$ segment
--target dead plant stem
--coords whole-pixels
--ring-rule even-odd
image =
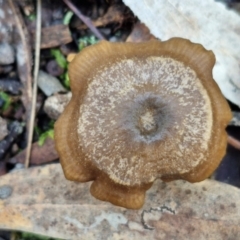
[[[228,135],[228,144],[239,150],[240,150],[240,141],[231,136]]]
[[[71,1],[67,0],[63,0],[68,7],[75,13],[73,14],[76,14],[78,18],[80,18],[93,33],[95,36],[101,40],[102,40],[106,39],[104,37],[99,31],[93,24],[91,20],[87,17],[82,14],[79,9],[76,8],[76,7]]]
[[[29,128],[27,141],[27,145],[25,163],[25,168],[28,168],[30,160],[30,156],[32,144],[34,126],[35,114],[36,109],[37,89],[37,80],[39,71],[40,55],[41,32],[41,0],[37,0],[37,10],[36,29],[36,33],[35,52],[35,60],[34,64],[33,81],[33,94],[31,108],[31,113],[29,123]]]

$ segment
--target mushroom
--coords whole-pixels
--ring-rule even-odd
[[[132,209],[140,209],[144,203],[145,192],[150,188],[155,180],[159,178],[165,181],[183,179],[192,182],[201,181],[210,176],[219,164],[226,151],[227,137],[225,129],[231,118],[231,111],[219,88],[212,77],[212,71],[215,61],[214,53],[205,49],[200,45],[181,38],[174,38],[164,42],[154,41],[142,43],[111,43],[104,41],[86,48],[74,58],[69,67],[70,83],[73,95],[71,101],[55,124],[55,133],[56,147],[65,176],[69,180],[82,182],[93,181],[90,190],[91,194],[98,199],[111,202],[116,205]]]

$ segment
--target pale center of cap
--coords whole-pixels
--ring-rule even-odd
[[[146,59],[125,59],[99,70],[98,74],[90,80],[87,91],[80,108],[80,116],[78,124],[79,143],[87,158],[92,160],[95,165],[106,173],[113,181],[126,185],[135,185],[145,182],[151,182],[157,177],[169,170],[172,174],[186,173],[206,159],[205,155],[207,151],[212,132],[212,116],[211,103],[208,94],[194,70],[175,59],[162,57],[150,57]]]
[[[157,130],[157,123],[154,115],[154,110],[148,109],[140,116],[138,126],[142,134],[150,134]]]

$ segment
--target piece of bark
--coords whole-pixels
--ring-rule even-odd
[[[167,183],[156,181],[153,186],[146,194],[146,202],[141,210],[130,210],[97,200],[90,195],[89,190],[91,183],[78,183],[65,180],[60,164],[54,164],[41,167],[26,169],[3,176],[0,185],[0,228],[5,229],[26,231],[63,239],[133,239],[192,239],[205,240],[240,239],[240,189],[212,180],[206,180],[202,182],[193,184],[180,180]]]
[[[41,33],[41,49],[57,47],[61,45],[66,44],[72,41],[72,39],[71,34],[67,25],[55,25],[51,26],[42,28]],[[35,32],[33,29],[32,34],[32,39],[34,40],[35,38]],[[34,41],[32,46],[34,47],[35,45]]]
[[[138,22],[137,22],[134,27],[132,31],[126,40],[126,42],[142,42],[151,40],[156,39],[150,32],[148,28],[147,28],[145,24]]]
[[[50,138],[47,138],[42,146],[39,146],[38,142],[33,143],[30,158],[30,164],[35,165],[41,164],[45,163],[50,162],[57,159],[58,157],[58,155],[55,149],[55,147],[54,140]],[[26,150],[23,150],[23,151],[19,153],[15,156],[8,160],[10,161],[7,162],[15,164],[16,163],[23,163],[25,162],[25,158]]]

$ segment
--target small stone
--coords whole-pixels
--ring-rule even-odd
[[[232,115],[233,113],[233,117],[229,124],[229,126],[240,126],[240,112],[234,112],[233,110]]]
[[[56,61],[57,60],[51,60],[47,63],[46,68],[47,72],[53,76],[57,76],[55,77],[59,76],[64,73],[64,69],[60,67]]]
[[[10,44],[6,43],[1,43],[0,46],[0,64],[2,65],[6,65],[14,63],[14,50],[12,46]]]
[[[0,141],[4,139],[8,134],[7,125],[7,121],[0,117]]]
[[[53,96],[49,97],[48,98],[45,102],[44,106],[44,110],[46,113],[50,118],[55,120],[58,119],[58,118],[63,111],[70,100],[72,96],[72,93],[70,92],[66,94],[57,94]]]
[[[66,92],[66,90],[62,85],[57,78],[50,75],[43,71],[39,71],[38,80],[38,86],[43,92],[46,96],[49,96],[55,93],[62,92]]]

